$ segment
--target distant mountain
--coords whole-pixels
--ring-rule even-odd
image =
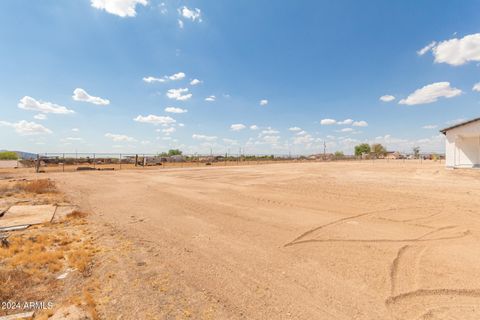
[[[26,152],[20,151],[4,150],[0,150],[0,152],[11,151],[17,153],[18,157],[21,159],[29,160],[32,159],[36,159],[37,155],[37,154]]]

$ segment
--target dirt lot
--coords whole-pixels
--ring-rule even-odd
[[[48,174],[71,199],[88,212],[97,239],[103,247],[109,248],[93,273],[103,283],[96,298],[99,316],[113,320],[122,313],[122,319],[177,318],[212,319],[479,319],[480,312],[480,171],[447,170],[440,164],[432,162],[416,163],[391,162],[387,163],[306,163],[220,168],[222,167],[141,171],[62,173]]]

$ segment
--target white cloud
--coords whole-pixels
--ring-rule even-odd
[[[163,110],[166,112],[173,113],[179,113],[177,114],[183,113],[187,113],[188,111],[189,110],[175,107],[167,107]]]
[[[142,116],[140,115],[135,118],[134,117],[134,121],[142,123],[148,123],[158,125],[158,124],[163,125],[167,125],[172,124],[176,122],[176,120],[168,116],[160,116],[154,115]]]
[[[77,128],[73,128],[72,131],[74,132],[78,132],[81,131]]]
[[[363,121],[357,121],[353,122],[352,126],[359,127],[367,127],[368,125],[368,123],[367,122],[362,120]]]
[[[351,132],[354,130],[351,128],[344,128],[339,131],[343,132]]]
[[[77,137],[68,137],[64,139],[61,140],[64,141],[75,141],[80,142],[78,141],[83,141],[83,138]]]
[[[336,124],[336,120],[332,119],[322,119],[320,122],[321,125],[331,125]]]
[[[297,127],[291,127],[287,130],[294,132],[303,130],[301,128]]]
[[[198,79],[194,78],[196,79],[191,80],[190,85],[194,86],[202,83],[202,81]]]
[[[196,22],[194,21],[202,22],[201,14],[201,10],[197,8],[191,9],[185,6],[178,8],[178,12],[182,17],[190,20]]]
[[[39,120],[46,120],[47,118],[48,117],[44,114],[40,113],[40,114],[33,115],[35,116],[32,118]]]
[[[104,99],[102,98],[89,95],[85,90],[80,88],[76,88],[74,91],[72,98],[77,101],[89,102],[90,103],[97,105],[107,105],[111,103],[108,99]]]
[[[134,142],[137,140],[133,138],[126,135],[120,134],[118,134],[106,133],[105,136],[106,137],[116,142]]]
[[[467,121],[467,119],[465,118],[459,118],[457,119],[446,121],[447,126],[448,125],[453,125]]]
[[[257,130],[260,128],[256,125],[252,125],[248,128],[250,128],[250,130]]]
[[[179,127],[183,127],[186,125],[183,123],[179,123],[178,125]]]
[[[298,132],[295,134],[300,136],[301,135],[306,135],[307,133],[307,132],[303,130]]]
[[[262,131],[261,134],[262,135],[270,135],[277,134],[280,132],[277,130],[273,129],[270,127],[266,128],[268,129]]]
[[[307,144],[305,145],[311,144],[314,140],[314,139],[311,135],[307,134],[299,136],[298,136],[293,139],[293,143],[298,145],[299,144]]]
[[[421,49],[417,51],[417,54],[420,56],[424,55],[426,53],[435,47],[436,43],[437,45],[436,41],[433,41]]]
[[[395,98],[393,95],[384,95],[380,97],[379,100],[385,102],[390,102],[396,99]]]
[[[261,105],[259,106],[264,106],[268,105],[269,101],[266,99],[262,99],[263,100],[260,100],[259,104]]]
[[[279,136],[267,135],[262,138],[264,142],[271,144],[275,144],[279,142],[280,137]]]
[[[478,83],[477,83],[473,86],[472,90],[475,91],[480,92],[480,82]]]
[[[183,29],[184,27],[184,22],[181,20],[179,19],[177,20],[179,28]]]
[[[449,82],[437,82],[425,86],[417,90],[412,93],[405,99],[400,100],[399,104],[410,105],[426,104],[436,102],[440,98],[451,98],[459,95],[463,92],[459,89],[451,87]]]
[[[136,14],[136,6],[137,4],[145,6],[148,4],[148,0],[91,0],[91,6],[97,9],[105,10],[106,12],[122,17],[134,17]]]
[[[168,9],[166,8],[166,4],[163,2],[159,4],[160,13],[164,15],[168,13]]]
[[[18,134],[23,135],[30,135],[47,134],[51,134],[52,132],[51,130],[47,128],[40,124],[38,124],[34,122],[29,122],[25,120],[21,120],[15,123],[13,123],[4,121],[0,121],[0,126],[5,126],[13,128]]]
[[[223,138],[222,141],[226,144],[231,145],[235,145],[239,143],[235,140],[226,138]]]
[[[19,109],[30,110],[35,111],[43,113],[64,114],[72,114],[76,112],[67,108],[50,102],[38,101],[31,97],[25,95],[18,104]]]
[[[437,128],[437,125],[426,125],[421,128],[425,129],[433,129]]]
[[[168,79],[174,81],[180,80],[186,77],[185,73],[181,72],[179,72],[170,76],[168,76]]]
[[[167,75],[164,76],[160,78],[155,77],[151,76],[145,77],[143,79],[144,82],[151,83],[157,82],[164,83],[170,81],[176,81],[184,79],[186,75],[184,72],[179,72],[169,76]]]
[[[240,131],[246,128],[247,127],[243,124],[232,124],[230,127],[231,130],[234,131]]]
[[[180,101],[184,101],[190,99],[192,96],[191,92],[190,94],[188,88],[181,88],[177,89],[169,89],[166,94],[168,98],[173,99]]]
[[[480,61],[480,32],[475,34],[471,34],[459,39],[455,38],[441,42],[432,48],[432,51],[435,58],[435,63],[446,63],[455,66],[459,66],[471,61]]]
[[[158,82],[162,82],[160,83],[166,82],[166,79],[164,78],[158,78],[151,76],[147,77],[145,77],[144,76],[143,81],[149,83]]]
[[[175,132],[177,130],[173,127],[168,127],[170,128],[166,128],[162,129],[162,132],[166,134],[166,135],[170,135],[170,134]]]
[[[213,141],[217,140],[218,137],[214,136],[209,136],[198,134],[194,134],[193,133],[192,138],[196,140],[209,141]]]
[[[205,101],[213,102],[216,101],[216,96],[212,95],[210,96],[206,98],[205,97]]]
[[[355,121],[351,119],[345,119],[345,120],[337,122],[337,124],[342,125],[350,125]]]

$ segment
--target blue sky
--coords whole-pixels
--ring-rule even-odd
[[[231,152],[236,154],[241,147],[244,153],[308,154],[322,152],[324,140],[330,153],[339,150],[352,154],[354,144],[381,142],[390,150],[410,151],[413,146],[420,146],[423,151],[443,152],[444,142],[438,130],[454,122],[480,116],[480,80],[480,1],[449,2],[445,1],[209,1],[103,0],[47,1],[7,0],[0,3],[0,148],[38,152],[95,152],[154,153],[178,147],[188,153]]]

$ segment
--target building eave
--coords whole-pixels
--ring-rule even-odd
[[[466,125],[480,120],[480,117],[478,117],[476,118],[462,122],[456,124],[449,127],[444,128],[438,131],[446,135],[446,132],[452,129]]]

